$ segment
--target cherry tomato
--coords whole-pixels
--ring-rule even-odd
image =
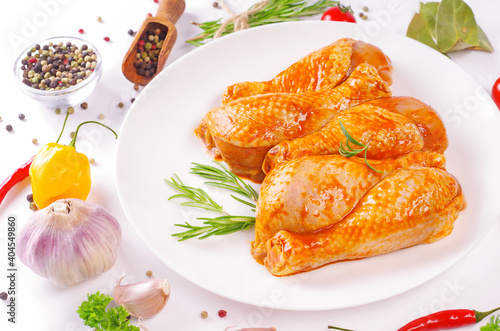
[[[500,109],[500,78],[498,78],[494,84],[492,90],[492,98],[493,100],[496,104],[499,109]]]
[[[356,20],[353,14],[352,9],[348,6],[338,5],[338,6],[327,9],[323,14],[321,18],[321,20],[329,21],[333,21],[348,22],[356,23]]]

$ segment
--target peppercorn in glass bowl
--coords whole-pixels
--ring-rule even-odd
[[[14,68],[15,77],[23,93],[49,107],[54,108],[76,105],[84,101],[93,91],[102,73],[102,59],[96,47],[88,41],[75,37],[65,37],[61,36],[40,41],[25,49],[16,60]]]

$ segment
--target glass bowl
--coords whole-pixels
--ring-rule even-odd
[[[40,102],[47,107],[55,108],[76,105],[84,101],[93,91],[102,74],[102,58],[97,48],[91,43],[80,38],[60,36],[61,37],[55,37],[40,41],[25,49],[16,60],[14,67],[15,78],[22,92],[33,99]],[[26,58],[29,51],[37,44],[43,46],[49,44],[51,41],[55,46],[62,42],[64,46],[68,42],[77,46],[80,51],[83,45],[87,45],[88,50],[93,50],[96,55],[96,65],[92,73],[81,81],[68,87],[59,89],[42,89],[31,87],[23,82],[23,65],[22,60]],[[49,50],[53,50],[53,47],[49,47]]]

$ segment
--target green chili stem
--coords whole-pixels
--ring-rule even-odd
[[[63,125],[63,126],[58,137],[56,141],[56,143],[58,143],[62,135],[65,128],[66,123],[69,115],[69,112],[67,112],[65,118]]]
[[[99,122],[95,121],[86,121],[81,123],[76,127],[75,133],[71,141],[68,145],[74,148],[75,148],[76,139],[80,128],[82,125],[90,123],[98,124],[108,129],[115,134],[115,139],[117,139],[117,134],[114,130],[107,126]]]

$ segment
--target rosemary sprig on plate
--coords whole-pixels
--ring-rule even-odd
[[[195,188],[184,184],[176,174],[171,179],[164,182],[180,193],[171,196],[169,200],[181,198],[188,200],[181,203],[181,205],[213,211],[222,215],[218,217],[210,218],[201,217],[197,220],[204,220],[203,225],[194,225],[187,222],[183,224],[173,224],[188,230],[182,232],[171,234],[181,241],[196,237],[203,239],[215,235],[223,235],[248,229],[255,223],[255,217],[251,216],[236,216],[228,214],[223,207],[211,198],[207,192],[200,188]],[[214,162],[219,166],[217,167],[195,163],[194,162],[190,172],[209,180],[204,183],[208,186],[217,187],[237,193],[250,201],[244,199],[231,194],[231,197],[237,201],[250,207],[254,211],[258,197],[258,193],[249,185],[235,175],[226,167],[218,162]]]
[[[366,145],[359,142],[350,135],[341,121],[339,121],[342,133],[346,138],[345,148],[341,141],[340,146],[338,150],[341,155],[348,158],[358,155],[360,153],[364,152],[364,156],[365,162],[369,168],[379,173],[381,172],[371,166],[368,161],[367,156],[367,152],[369,147],[370,141]],[[351,144],[355,145],[360,148],[352,148]]]
[[[315,3],[308,6],[308,1],[286,0],[270,0],[262,9],[248,15],[248,26],[252,27],[281,22],[296,21],[301,17],[310,16],[323,13],[328,8],[334,6],[339,3],[338,1],[326,0],[320,0]],[[185,42],[187,42],[196,46],[201,46],[214,37],[216,33],[223,24],[222,19],[212,21],[208,21],[203,23],[193,23],[204,31],[190,39]],[[229,34],[234,31],[234,22],[229,22],[224,29],[221,36]],[[257,4],[256,4],[248,10],[251,11]]]

